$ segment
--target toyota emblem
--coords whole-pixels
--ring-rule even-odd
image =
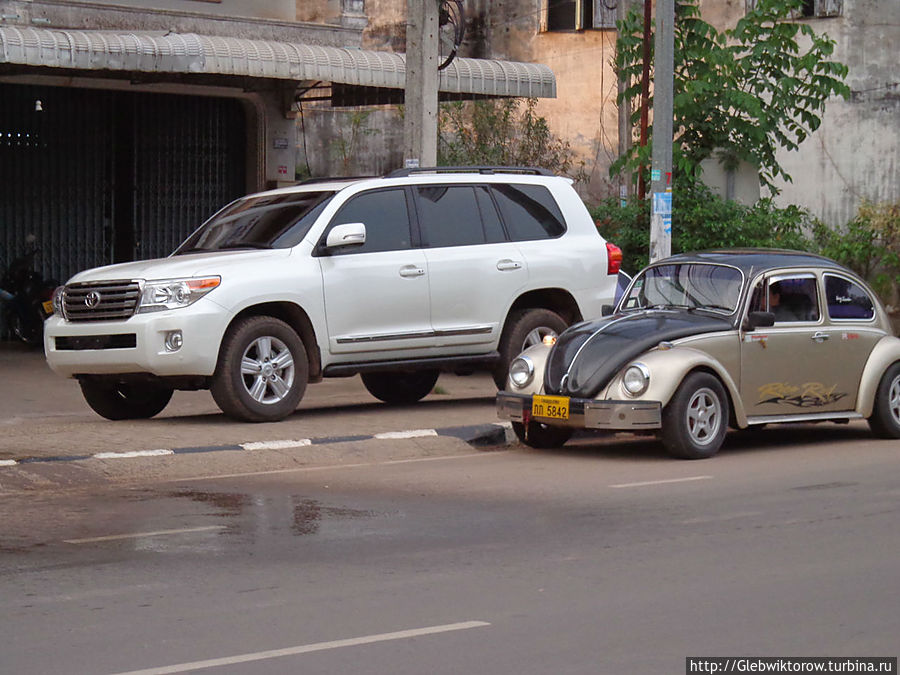
[[[84,300],[84,304],[89,308],[93,309],[99,305],[101,300],[101,294],[97,291],[90,291],[86,296]]]

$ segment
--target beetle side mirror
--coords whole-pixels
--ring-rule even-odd
[[[753,311],[749,313],[746,325],[748,330],[754,330],[760,327],[770,327],[774,325],[775,321],[775,316],[772,312],[758,311]]]
[[[614,305],[606,304],[601,305],[601,316],[604,317],[609,316],[613,314],[615,309]]]

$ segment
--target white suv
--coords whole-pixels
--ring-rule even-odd
[[[54,294],[56,313],[45,322],[45,354],[52,370],[78,379],[89,406],[108,419],[149,418],[164,409],[175,389],[209,389],[223,412],[244,421],[276,421],[294,412],[309,382],[360,373],[367,390],[386,403],[412,403],[430,393],[440,372],[491,371],[499,388],[503,387],[509,362],[528,346],[580,319],[599,316],[602,304],[613,303],[621,252],[601,237],[570,181],[538,169],[443,169],[400,170],[383,177],[315,181],[241,198],[216,213],[167,258],[112,265],[80,272]]]

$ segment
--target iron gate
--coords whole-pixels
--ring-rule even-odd
[[[27,250],[30,234],[41,249],[35,264],[45,277],[65,280],[79,270],[113,262],[165,256],[210,214],[245,191],[245,159],[246,123],[240,102],[230,99],[23,85],[0,84],[0,266]]]

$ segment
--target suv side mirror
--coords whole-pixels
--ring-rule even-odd
[[[612,315],[614,313],[615,307],[614,305],[606,304],[601,305],[601,316],[604,317]]]
[[[748,330],[753,330],[759,327],[769,327],[774,325],[775,321],[775,316],[772,312],[758,311],[753,311],[748,314],[747,327]]]
[[[359,222],[338,225],[332,228],[327,236],[325,244],[326,249],[363,245],[366,241],[366,228],[364,223]]]

